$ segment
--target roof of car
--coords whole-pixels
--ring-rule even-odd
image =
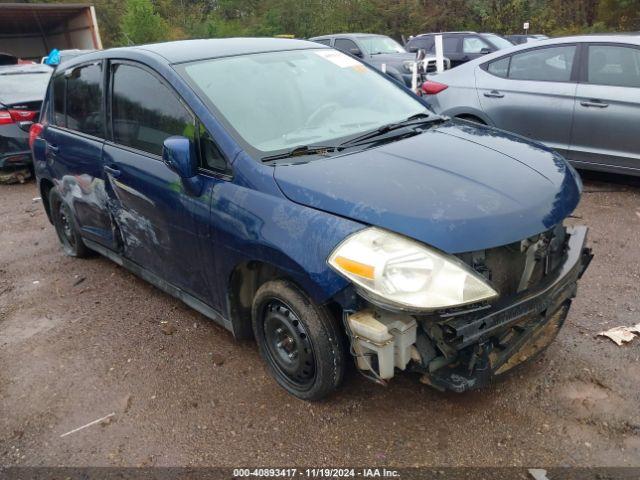
[[[578,35],[547,39],[541,40],[534,45],[546,45],[555,43],[586,42],[608,42],[617,43],[615,42],[640,44],[640,34],[636,33],[603,33],[599,34]]]
[[[487,63],[518,52],[536,48],[559,46],[566,44],[595,42],[593,43],[615,43],[636,45],[640,46],[640,35],[618,34],[592,34],[586,35],[569,36],[539,40],[534,43],[525,43],[511,46],[469,61],[454,69],[447,70],[439,75],[462,75],[465,69],[472,69],[483,63]]]
[[[353,37],[357,38],[362,37],[370,37],[374,36],[379,37],[384,37],[385,35],[370,33],[339,33],[337,34],[330,34],[319,36],[313,37],[309,39],[313,41],[318,40],[325,39],[329,39],[337,37]]]
[[[225,38],[223,39],[209,39],[187,40],[150,44],[115,49],[112,51],[122,51],[122,49],[132,49],[152,52],[164,57],[169,63],[180,63],[202,59],[223,57],[277,51],[317,48],[324,48],[319,44],[304,40],[273,38]]]
[[[419,34],[414,36],[414,38],[422,36],[434,35],[455,34],[477,34],[477,32],[471,31],[446,31],[444,32],[430,32]]]

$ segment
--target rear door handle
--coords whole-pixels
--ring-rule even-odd
[[[115,177],[119,177],[121,174],[121,170],[105,165],[103,168],[105,172],[106,172],[112,176]]]
[[[484,92],[484,96],[486,97],[493,98],[503,98],[504,96],[504,94],[496,90],[493,90],[489,92]]]
[[[604,108],[608,107],[610,105],[607,103],[605,103],[599,100],[592,100],[594,99],[587,101],[581,101],[580,104],[585,107],[589,107]]]

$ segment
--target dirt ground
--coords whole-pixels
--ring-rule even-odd
[[[544,356],[502,382],[485,390],[462,394],[443,394],[419,383],[415,375],[398,375],[388,388],[373,385],[351,370],[342,389],[327,401],[310,405],[286,394],[267,374],[253,343],[237,343],[228,332],[187,307],[102,257],[80,260],[64,257],[52,227],[46,220],[34,183],[0,188],[0,465],[129,466],[395,466],[613,466],[640,465],[640,337],[623,347],[594,335],[605,328],[640,323],[640,182],[627,178],[590,175],[573,221],[590,225],[590,242],[596,256],[583,280],[565,328]],[[63,437],[64,433],[112,413],[108,420]]]

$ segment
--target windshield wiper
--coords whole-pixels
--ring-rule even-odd
[[[413,115],[402,121],[383,125],[374,130],[346,141],[338,145],[338,148],[343,148],[349,146],[353,146],[380,136],[397,129],[420,125],[425,123],[439,120],[441,117],[430,113],[422,112]]]
[[[313,146],[304,145],[302,146],[298,146],[286,152],[278,154],[267,156],[261,159],[262,162],[267,162],[280,159],[311,155],[326,155],[337,150],[335,146]]]

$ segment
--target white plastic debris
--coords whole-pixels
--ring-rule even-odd
[[[615,327],[606,331],[599,332],[597,335],[606,337],[610,339],[615,342],[618,346],[622,346],[624,342],[629,342],[634,339],[635,335],[640,335],[640,323],[630,327],[622,326]]]
[[[110,414],[88,423],[80,427],[76,428],[61,435],[60,434],[60,438],[62,438],[66,436],[77,432],[86,428],[104,421],[109,419],[114,416],[115,416],[115,413],[110,413]]]

